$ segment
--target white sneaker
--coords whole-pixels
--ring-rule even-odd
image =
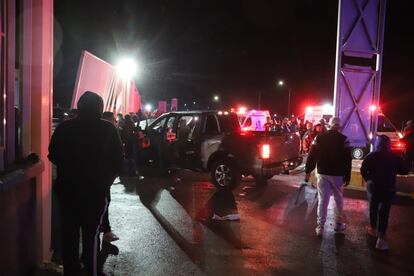
[[[220,216],[216,214],[214,214],[212,218],[213,220],[224,221],[228,220],[229,221],[235,221],[240,220],[240,215],[238,214],[230,214],[222,216]]]
[[[389,248],[388,246],[384,239],[380,238],[378,238],[376,244],[375,248],[378,250],[383,250],[381,251],[388,250]]]
[[[343,233],[346,229],[346,224],[342,223],[336,223],[336,225],[334,229],[335,232],[338,233]]]
[[[322,226],[318,225],[315,229],[316,236],[318,237],[322,237],[323,233],[323,229],[324,230]]]

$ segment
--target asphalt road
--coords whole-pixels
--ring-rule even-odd
[[[265,188],[255,187],[255,183],[248,179],[233,193],[218,193],[210,183],[207,174],[184,171],[173,175],[163,176],[157,175],[147,176],[143,179],[133,178],[122,179],[112,187],[112,199],[109,216],[113,231],[121,238],[111,245],[105,244],[104,251],[108,253],[104,270],[111,275],[414,275],[414,200],[407,198],[399,197],[392,209],[388,234],[389,252],[381,252],[374,250],[375,240],[366,236],[365,229],[368,219],[366,195],[362,192],[346,190],[345,215],[348,221],[348,228],[345,235],[336,235],[333,231],[333,204],[331,204],[323,239],[316,238],[314,230],[316,222],[316,191],[312,187],[298,188],[304,174],[274,176]],[[228,214],[240,214],[240,221],[217,221],[211,219],[214,213],[221,216]]]

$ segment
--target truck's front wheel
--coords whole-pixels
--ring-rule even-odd
[[[235,162],[229,159],[217,160],[211,167],[210,173],[213,184],[215,185],[217,189],[229,189],[231,190],[235,188],[240,184],[241,180],[241,174],[239,171]]]

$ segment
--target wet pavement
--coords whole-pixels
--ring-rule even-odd
[[[208,174],[183,171],[169,176],[146,175],[144,179],[134,178],[123,178],[113,186],[109,217],[113,230],[121,239],[111,244],[105,244],[106,258],[105,271],[112,275],[357,275],[414,275],[414,225],[412,221],[414,214],[414,201],[407,197],[399,197],[392,209],[388,237],[390,252],[379,252],[374,249],[375,240],[366,236],[365,229],[368,219],[366,195],[362,192],[346,190],[345,213],[348,225],[345,235],[336,235],[333,230],[333,204],[331,204],[323,239],[315,237],[316,209],[317,202],[316,191],[310,185],[299,189],[303,174],[274,176],[265,187],[256,187],[254,181],[249,179],[233,192],[218,193],[210,183]],[[211,220],[214,215],[218,218],[231,218],[235,221]]]

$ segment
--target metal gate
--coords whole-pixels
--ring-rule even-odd
[[[342,131],[349,139],[351,146],[356,147],[364,147],[371,143],[376,134],[377,116],[377,108],[379,104],[384,32],[386,0],[339,0],[337,48],[334,100],[335,116],[341,117],[342,123]]]

